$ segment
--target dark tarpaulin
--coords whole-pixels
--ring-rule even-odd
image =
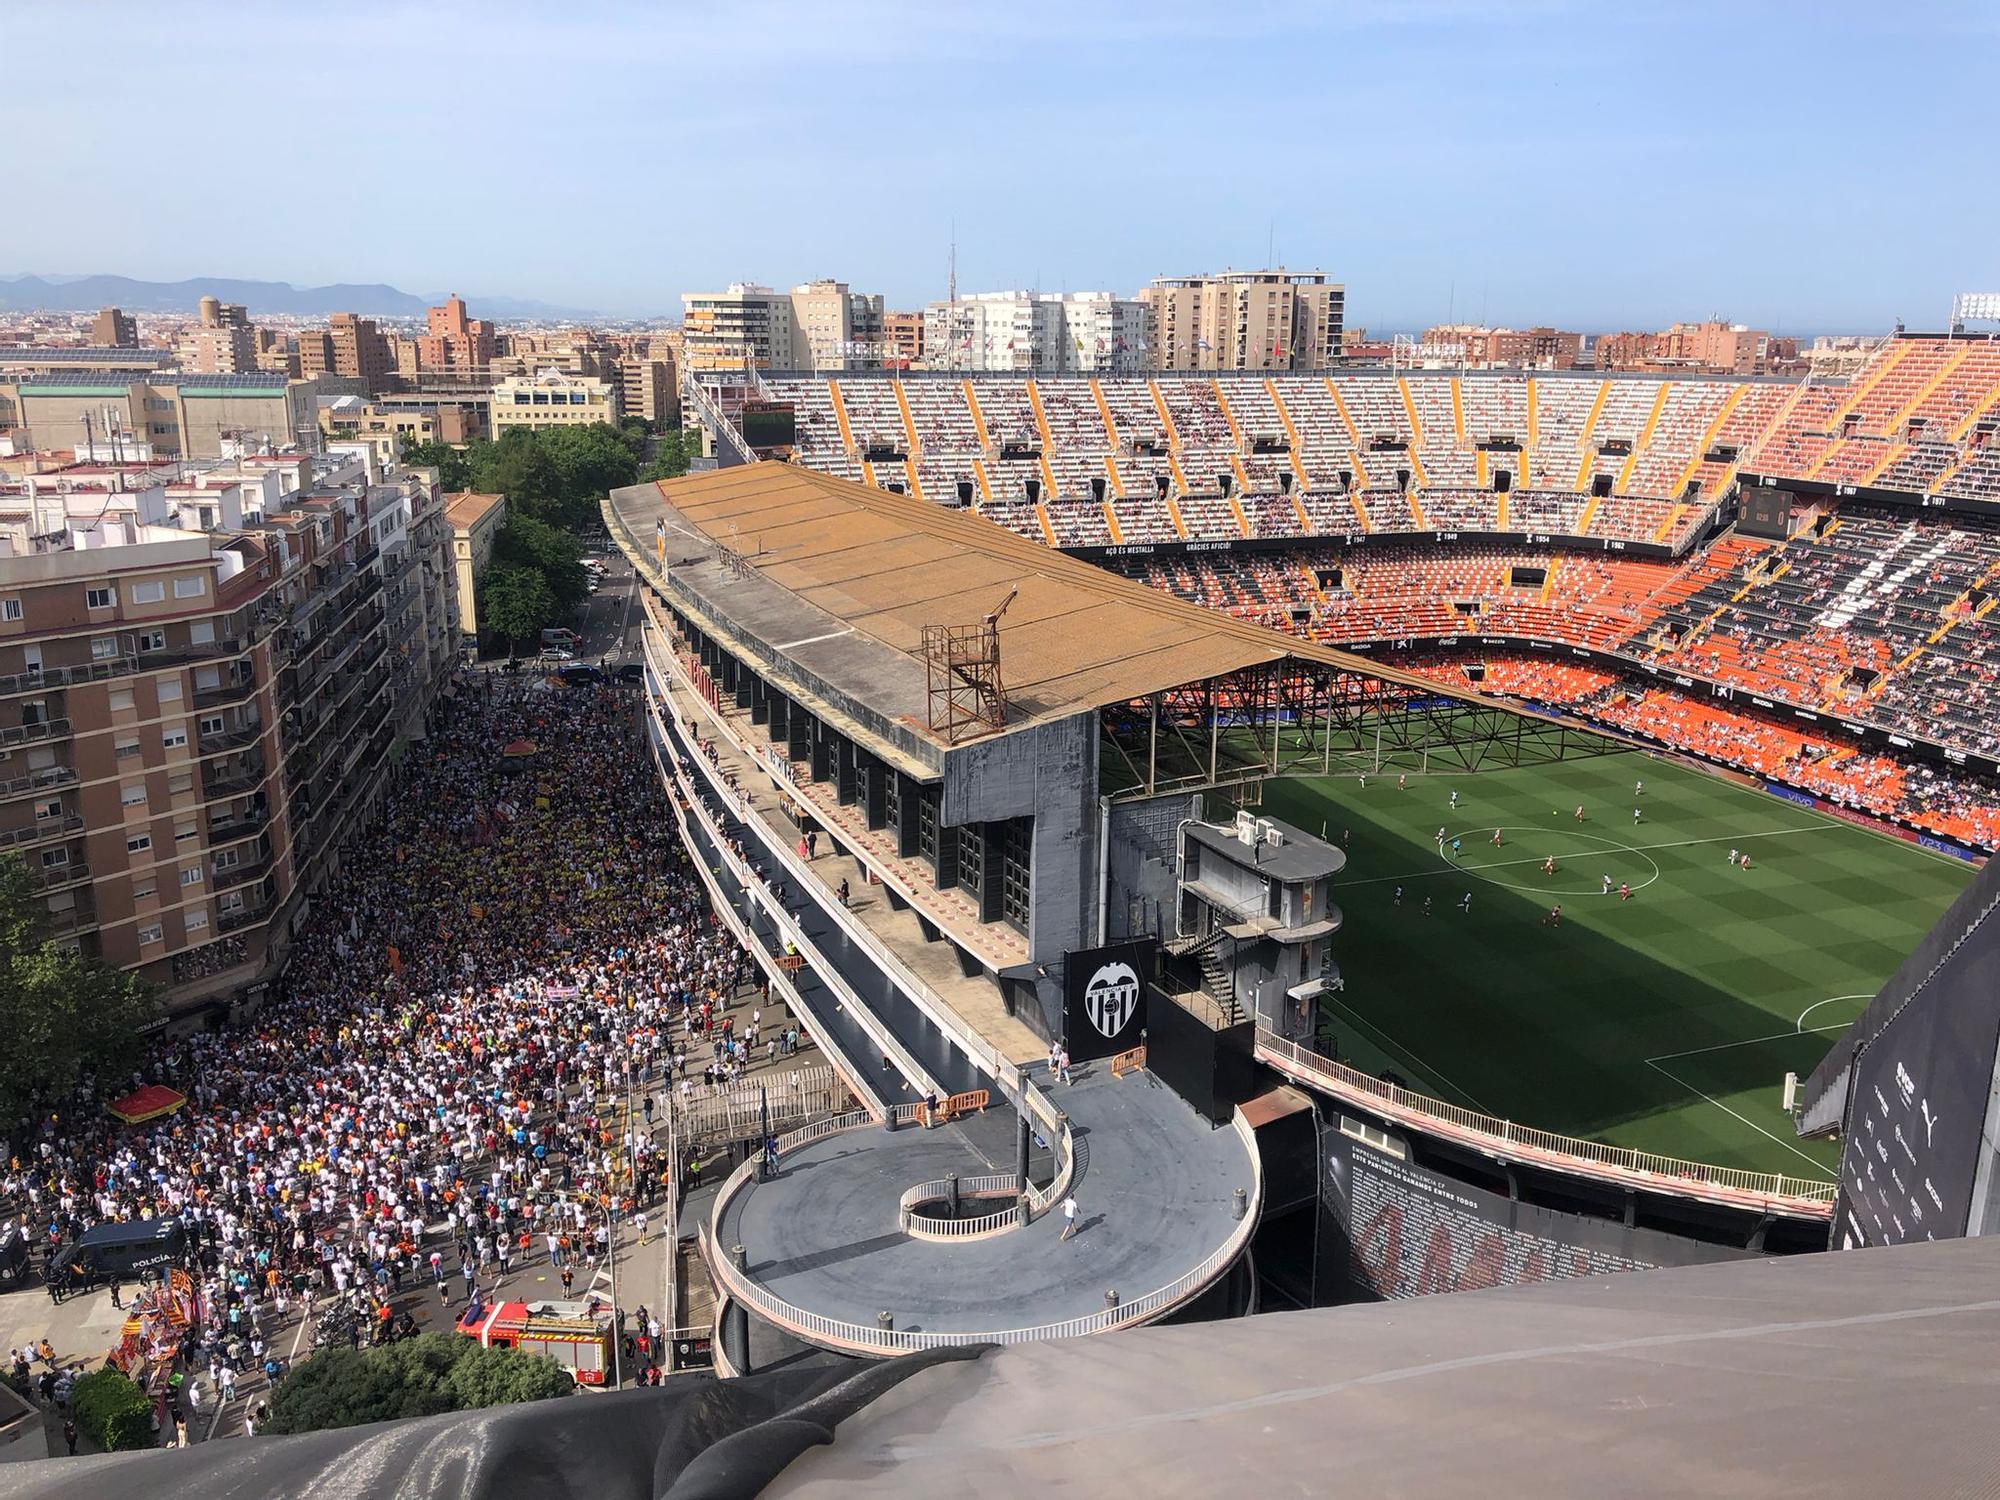
[[[762,1374],[725,1382],[709,1376],[678,1376],[660,1387],[284,1437],[230,1438],[188,1448],[0,1466],[0,1496],[8,1500],[364,1500],[728,1500],[755,1495],[803,1449],[832,1440],[835,1426],[920,1369],[979,1357],[980,1350],[947,1349],[881,1364]]]

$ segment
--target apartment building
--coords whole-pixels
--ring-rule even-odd
[[[628,356],[617,361],[616,374],[619,418],[639,418],[651,423],[657,431],[680,424],[680,399],[676,363],[671,359]]]
[[[401,735],[408,740],[424,738],[459,655],[458,577],[445,497],[428,473],[421,477],[397,470],[393,481],[375,486],[370,505],[374,544],[379,547],[390,652],[390,690]]]
[[[136,319],[114,306],[102,309],[96,315],[91,325],[90,340],[93,345],[107,347],[137,347],[137,330]]]
[[[326,330],[306,330],[298,335],[299,374],[305,379],[334,375],[360,381],[370,396],[387,387],[396,371],[388,339],[381,333],[374,320],[343,312],[332,314]]]
[[[690,371],[754,369],[826,373],[880,366],[884,333],[883,299],[877,294],[854,293],[844,281],[820,280],[800,285],[787,294],[756,283],[737,283],[720,293],[684,293],[683,349]]]
[[[457,624],[463,637],[477,637],[476,585],[488,564],[499,533],[506,521],[506,496],[467,491],[453,493],[445,498],[444,516],[452,537],[453,568],[456,578]]]
[[[1279,269],[1158,278],[1139,295],[1148,310],[1146,343],[1149,368],[1216,370],[1305,370],[1329,368],[1340,361],[1344,320],[1344,288],[1319,271],[1295,272]]]
[[[816,280],[795,288],[790,293],[794,339],[792,368],[820,373],[879,368],[883,359],[884,305],[880,294],[854,293],[844,281]]]
[[[426,370],[477,370],[492,365],[495,353],[495,329],[489,321],[469,318],[465,302],[454,292],[443,305],[428,309],[426,333],[416,338],[417,366]]]
[[[489,416],[494,437],[498,437],[507,427],[522,426],[540,428],[608,423],[615,425],[618,413],[614,390],[608,381],[546,369],[532,376],[510,376],[493,384]]]
[[[175,348],[182,370],[197,374],[233,374],[257,371],[256,333],[242,304],[223,304],[212,295],[200,298],[198,325],[183,331]]]
[[[0,486],[0,850],[23,858],[58,935],[161,986],[172,1014],[251,993],[282,959],[290,917],[332,868],[343,840],[380,793],[398,729],[421,729],[451,669],[454,578],[446,562],[441,500],[427,474],[375,469],[359,451],[312,458],[300,453],[175,477],[187,489],[227,501],[242,530],[190,530],[168,483],[156,472],[94,468]]]
[[[341,439],[369,443],[386,459],[393,459],[405,445],[439,442],[438,410],[420,405],[392,408],[365,401],[357,396],[321,396],[317,402],[319,431],[329,440]]]
[[[1763,330],[1711,320],[1698,323],[1678,323],[1657,332],[1628,332],[1600,335],[1593,344],[1592,359],[1597,369],[1657,372],[1695,372],[1742,375],[1793,373],[1802,368],[1797,339],[1777,337]]]
[[[1444,366],[1468,368],[1520,368],[1564,370],[1576,367],[1582,361],[1583,334],[1541,326],[1523,329],[1466,324],[1445,324],[1424,331],[1419,360]]]
[[[1133,372],[1144,368],[1146,308],[1139,300],[1119,298],[1110,292],[1053,293],[1002,291],[970,294],[953,301],[931,303],[925,308],[923,342],[928,368],[977,372],[1011,372],[1032,374]]]
[[[912,369],[923,361],[925,349],[924,338],[925,314],[921,311],[889,311],[884,314],[884,363],[895,368]]]

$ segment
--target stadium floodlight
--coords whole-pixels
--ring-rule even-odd
[[[1954,325],[1968,321],[2000,322],[2000,292],[1989,292],[1977,293],[1968,292],[1958,294],[1953,298],[1951,320]]]

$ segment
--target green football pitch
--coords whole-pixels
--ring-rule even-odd
[[[1970,866],[1643,753],[1619,753],[1528,767],[1465,773],[1355,775],[1266,781],[1259,811],[1346,846],[1348,861],[1334,892],[1345,920],[1333,943],[1345,989],[1325,999],[1319,1025],[1344,1059],[1371,1072],[1394,1071],[1422,1092],[1526,1125],[1707,1163],[1831,1179],[1838,1146],[1798,1140],[1782,1105],[1785,1072],[1807,1074],[1972,876]],[[1729,863],[1732,848],[1749,854],[1749,869]]]

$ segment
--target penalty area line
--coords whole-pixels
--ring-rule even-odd
[[[1661,1065],[1658,1061],[1647,1059],[1647,1064],[1675,1084],[1691,1091],[1713,1106],[1808,1164],[1815,1175],[1828,1181],[1836,1180],[1821,1163],[1714,1097]]]

